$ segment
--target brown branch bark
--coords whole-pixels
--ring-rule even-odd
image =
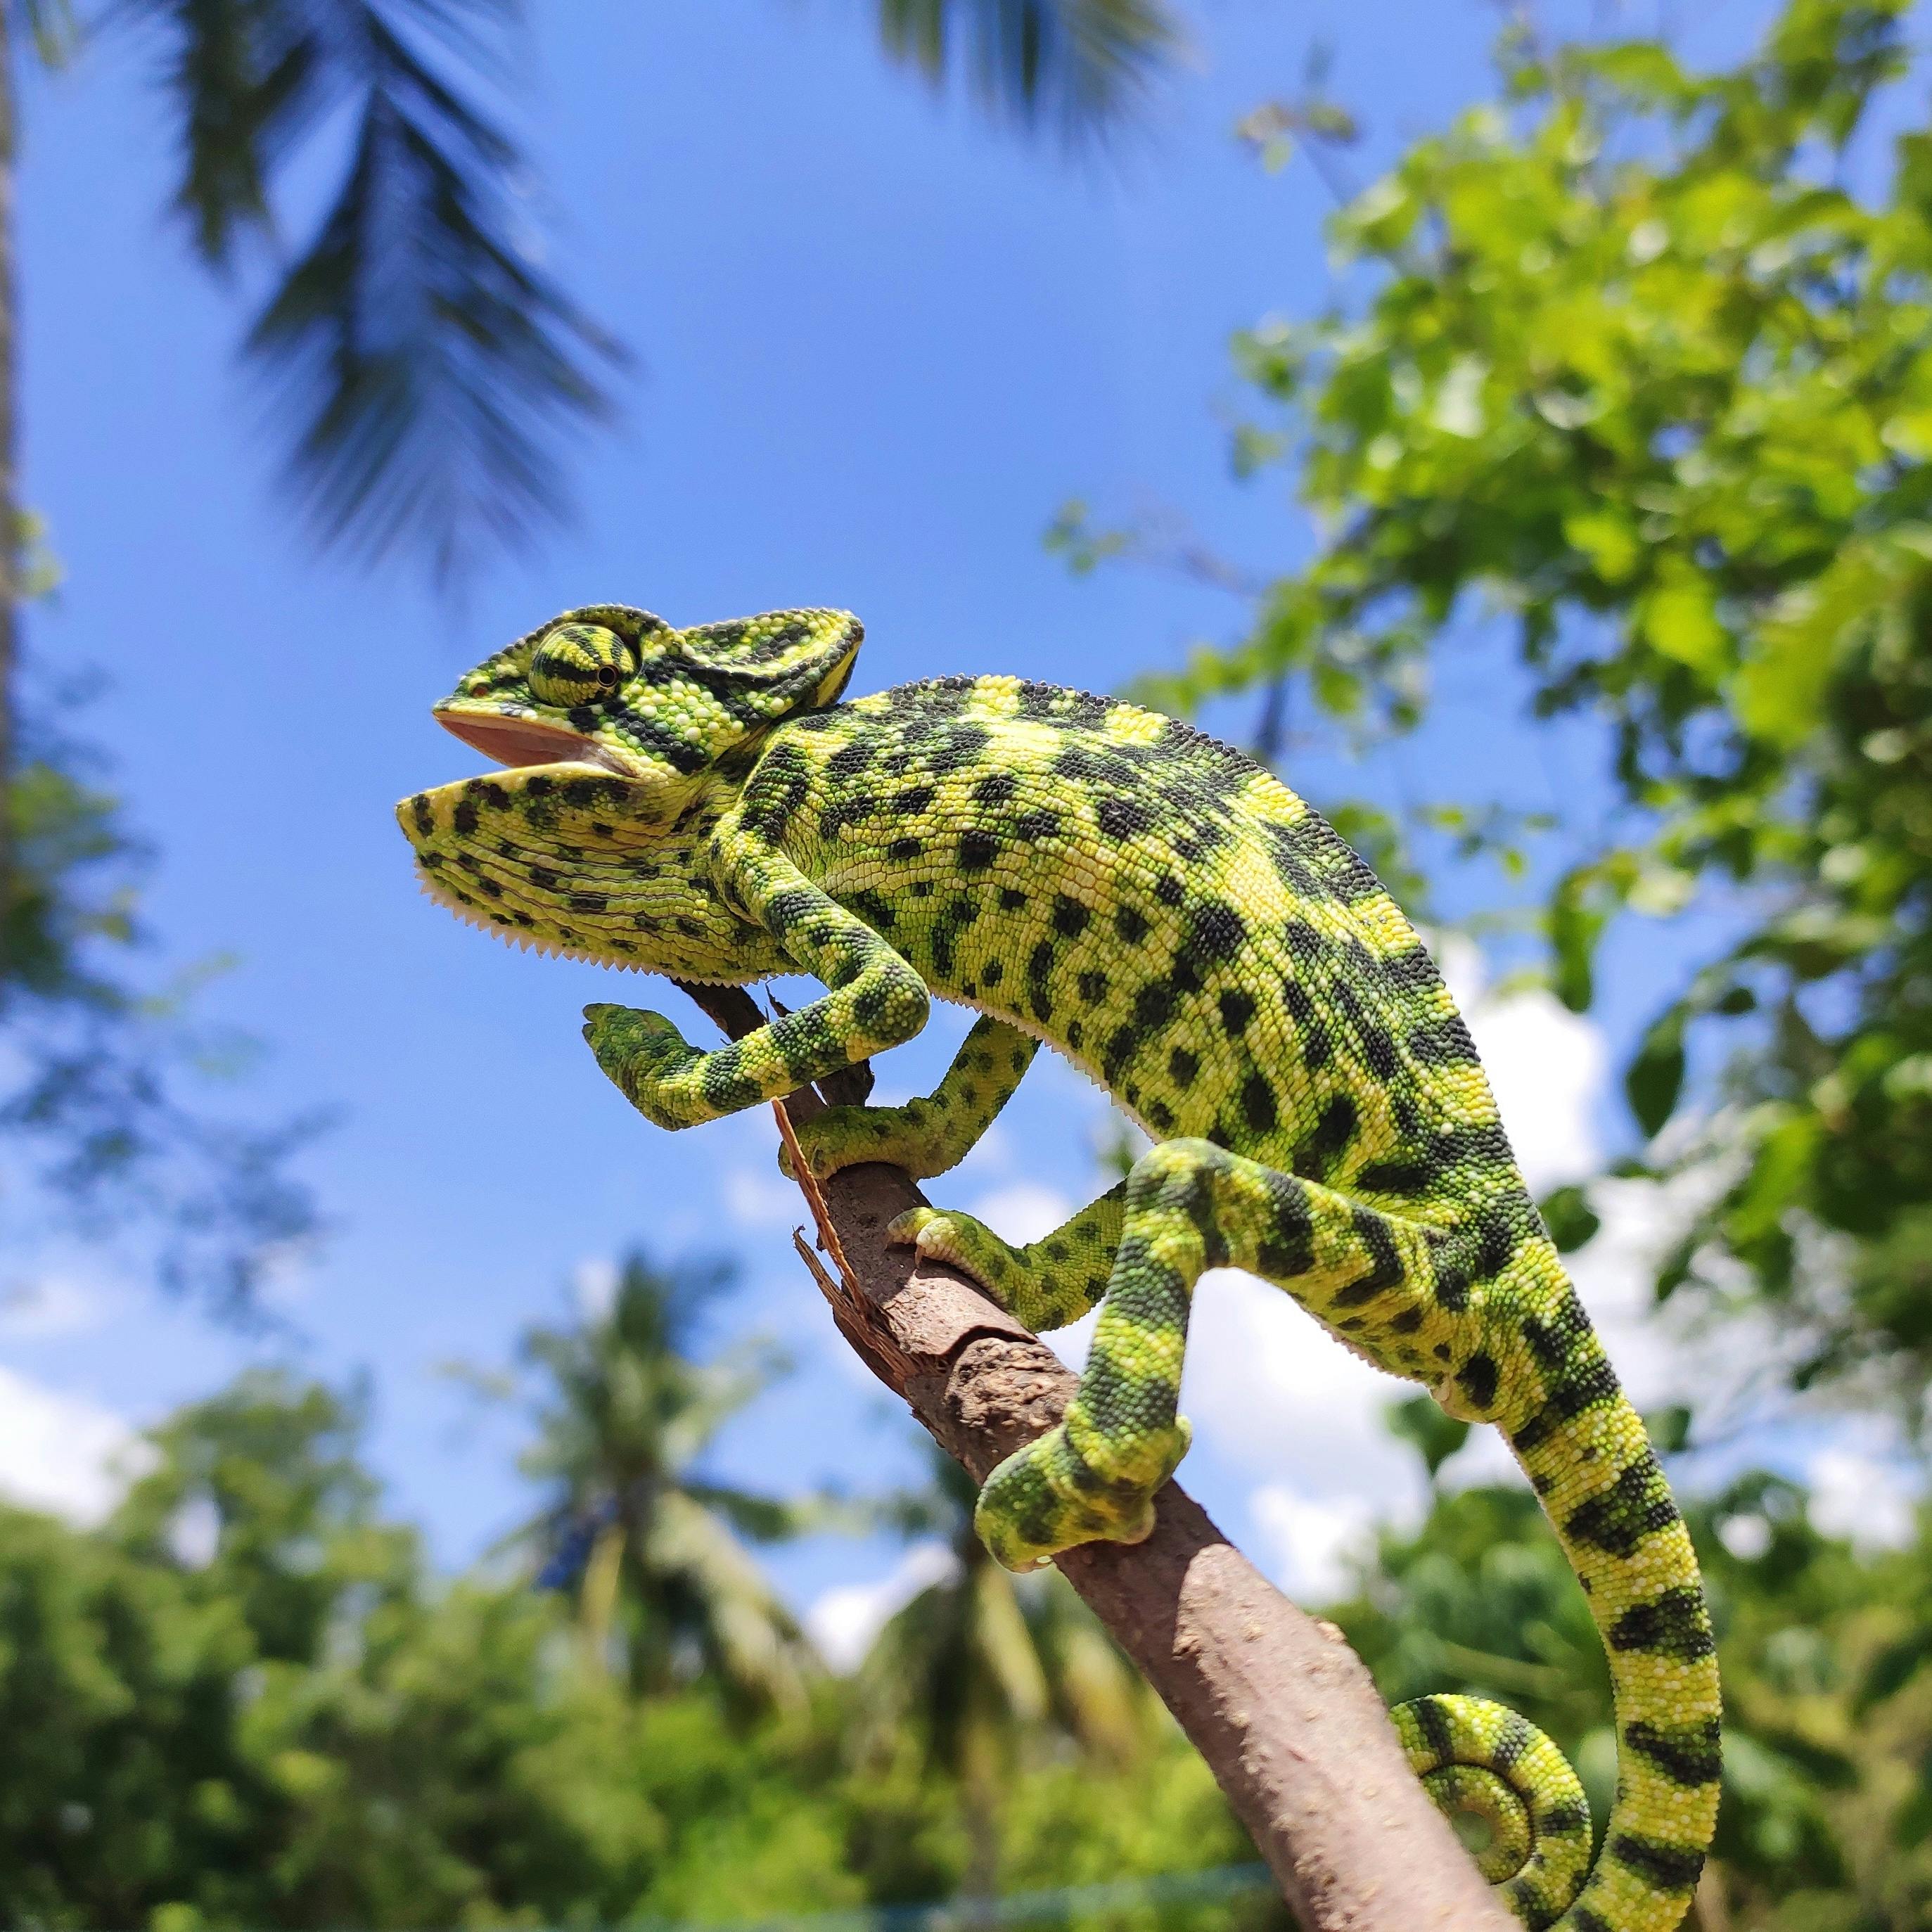
[[[1133,1659],[1202,1754],[1307,1932],[1516,1932],[1516,1921],[1497,1900],[1411,1771],[1366,1669],[1335,1630],[1292,1604],[1262,1578],[1176,1484],[1160,1495],[1155,1533],[1141,1546],[1090,1545],[1063,1553],[1058,1567]],[[962,1276],[884,1242],[888,1222],[924,1198],[902,1170],[876,1164],[844,1171],[817,1192],[850,1278],[838,1280],[799,1243],[849,1345],[975,1480],[1057,1420],[1077,1381],[1045,1345]],[[732,1037],[760,1023],[763,1016],[743,991],[678,983]],[[824,1086],[831,1100],[861,1098],[869,1075],[854,1069]],[[794,1120],[809,1118],[826,1100],[808,1089],[784,1103]]]

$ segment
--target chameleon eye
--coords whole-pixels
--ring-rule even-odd
[[[533,695],[543,704],[568,709],[592,704],[614,692],[636,669],[636,655],[632,646],[614,631],[596,624],[570,623],[558,626],[540,644],[530,663],[527,678]]]

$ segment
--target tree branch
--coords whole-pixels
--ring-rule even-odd
[[[1270,1586],[1176,1484],[1161,1492],[1154,1534],[1138,1546],[1092,1544],[1063,1553],[1058,1567],[1140,1668],[1203,1756],[1307,1932],[1516,1932],[1516,1922],[1496,1898],[1411,1771],[1366,1670],[1334,1628],[1307,1616]],[[1038,1339],[961,1275],[885,1244],[885,1227],[923,1197],[902,1170],[874,1163],[844,1171],[818,1190],[851,1276],[848,1288],[799,1244],[848,1342],[975,1480],[1058,1420],[1078,1380]],[[764,1018],[742,988],[677,984],[730,1036],[742,1037]],[[795,1120],[808,1118],[826,1103],[818,1091],[803,1090],[783,1104]],[[837,1078],[868,1086],[864,1069]]]

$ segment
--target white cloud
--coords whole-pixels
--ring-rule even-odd
[[[1469,1025],[1510,1141],[1532,1192],[1540,1196],[1556,1186],[1584,1178],[1598,1168],[1602,1156],[1594,1118],[1607,1066],[1607,1048],[1600,1030],[1591,1020],[1569,1011],[1548,991],[1534,988],[1496,996],[1485,988],[1480,956],[1467,941],[1451,939],[1438,949],[1444,976]]]
[[[1325,1502],[1311,1500],[1280,1484],[1258,1486],[1250,1495],[1250,1506],[1258,1527],[1270,1546],[1273,1561],[1264,1566],[1285,1591],[1300,1601],[1315,1604],[1334,1601],[1342,1594],[1348,1583],[1350,1558],[1370,1547],[1375,1514],[1365,1498],[1352,1496]]]
[[[1814,1525],[1826,1534],[1845,1538],[1864,1552],[1903,1547],[1914,1540],[1918,1490],[1895,1466],[1847,1448],[1832,1447],[1821,1450],[1810,1461],[1807,1475],[1811,1492],[1809,1514]]]
[[[1388,1435],[1382,1416],[1389,1404],[1413,1392],[1412,1386],[1382,1373],[1347,1350],[1281,1290],[1245,1274],[1221,1269],[1204,1275],[1197,1291],[1182,1402],[1201,1441],[1217,1456],[1263,1478],[1250,1503],[1280,1543],[1293,1524],[1298,1561],[1318,1562],[1317,1510],[1346,1528],[1375,1519],[1412,1520],[1420,1512],[1425,1484],[1414,1453]]]
[[[219,1549],[222,1524],[220,1510],[212,1497],[202,1492],[190,1498],[177,1510],[168,1527],[168,1540],[173,1554],[186,1567],[200,1570],[212,1563]]]
[[[86,1398],[57,1391],[0,1366],[0,1489],[15,1501],[85,1526],[98,1522],[114,1508],[130,1478],[152,1465],[154,1454],[120,1415]]]
[[[608,1316],[614,1305],[621,1275],[617,1262],[610,1256],[592,1256],[580,1260],[572,1271],[572,1288],[580,1312],[588,1321],[599,1322]]]
[[[958,1558],[946,1545],[934,1539],[911,1546],[887,1575],[872,1582],[838,1586],[824,1592],[806,1610],[804,1620],[807,1630],[825,1660],[837,1672],[849,1672],[860,1663],[876,1636],[890,1617],[922,1591],[956,1574]]]
[[[1063,1192],[1037,1183],[1022,1180],[981,1196],[968,1210],[1009,1243],[1018,1245],[1028,1244],[1054,1231],[1074,1213],[1074,1204]]]

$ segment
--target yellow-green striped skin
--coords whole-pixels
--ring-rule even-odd
[[[1204,1268],[1232,1264],[1273,1280],[1370,1360],[1427,1387],[1450,1412],[1501,1427],[1536,1487],[1589,1600],[1612,1661],[1620,1742],[1618,1794],[1594,1870],[1582,1794],[1554,1747],[1512,1713],[1470,1698],[1424,1698],[1395,1714],[1412,1760],[1438,1798],[1488,1816],[1496,1838],[1485,1865],[1526,1924],[1576,1932],[1667,1932],[1685,1912],[1714,1822],[1720,1710],[1711,1630],[1693,1551],[1664,1477],[1525,1190],[1467,1030],[1415,933],[1365,866],[1291,790],[1234,750],[1136,706],[1009,677],[937,680],[836,704],[860,634],[844,613],[800,611],[679,632],[648,614],[607,604],[565,614],[472,672],[438,715],[512,770],[416,796],[398,808],[428,889],[458,912],[513,938],[602,962],[736,984],[800,970],[824,981],[826,997],[714,1052],[690,1046],[667,1018],[610,1005],[589,1008],[586,1033],[602,1067],[652,1121],[680,1128],[757,1105],[913,1036],[937,994],[982,1014],[937,1091],[904,1108],[835,1108],[800,1130],[803,1154],[819,1175],[874,1159],[932,1176],[958,1160],[1010,1095],[1042,1041],[1095,1078],[1156,1140],[1124,1182],[1043,1240],[1016,1250],[964,1215],[922,1208],[894,1232],[971,1273],[1030,1325],[1050,1328],[1102,1304],[1087,1371],[1063,1424],[996,1469],[979,1503],[980,1532],[1003,1563],[1025,1568],[1082,1540],[1139,1539],[1189,1437],[1176,1407],[1192,1286]]]

